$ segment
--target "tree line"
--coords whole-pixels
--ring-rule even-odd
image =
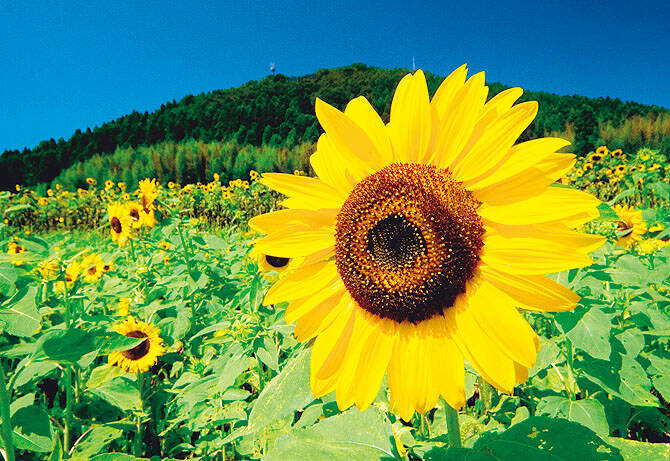
[[[408,71],[404,69],[384,69],[357,64],[344,67],[319,70],[313,74],[297,77],[289,77],[279,74],[269,76],[259,81],[251,81],[237,88],[192,95],[166,103],[153,112],[134,112],[97,127],[78,130],[68,139],[48,139],[31,149],[4,151],[0,158],[0,189],[9,189],[17,183],[29,185],[50,182],[64,169],[98,155],[110,154],[119,149],[153,145],[166,141],[177,142],[194,139],[207,143],[214,141],[233,141],[239,145],[283,147],[290,149],[302,144],[315,142],[322,131],[314,114],[314,101],[317,96],[341,109],[354,97],[364,94],[387,122],[393,93],[398,82]],[[522,136],[522,140],[552,134],[569,132],[574,134],[574,152],[586,153],[604,141],[603,132],[612,134],[635,118],[641,136],[634,137],[634,145],[620,146],[631,150],[643,147],[670,148],[670,132],[666,122],[670,113],[667,109],[609,98],[588,98],[581,96],[560,96],[543,92],[527,91],[520,100],[537,100],[540,105],[538,117]],[[443,78],[427,72],[429,91],[433,93]],[[490,83],[489,98],[508,87],[498,83]],[[617,134],[616,139],[627,140]]]

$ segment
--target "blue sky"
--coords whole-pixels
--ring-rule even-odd
[[[68,137],[78,128],[92,127],[134,111],[154,110],[163,102],[192,94],[232,87],[267,76],[270,62],[276,63],[277,71],[292,76],[357,62],[388,68],[415,66],[442,75],[467,62],[472,72],[486,70],[487,80],[557,93],[616,97],[670,108],[670,1],[630,1],[454,2],[365,2],[353,7],[349,2],[261,0],[257,1],[159,2],[4,2],[0,7],[0,150],[35,146],[41,139]]]

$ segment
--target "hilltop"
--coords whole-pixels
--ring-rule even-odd
[[[97,127],[78,130],[68,139],[46,140],[31,149],[4,151],[0,158],[0,189],[9,189],[16,183],[31,185],[52,181],[62,170],[99,154],[109,154],[120,148],[152,146],[162,142],[178,142],[192,139],[204,142],[219,141],[233,141],[240,145],[294,147],[301,143],[313,143],[321,132],[314,113],[314,101],[317,96],[341,109],[352,98],[364,94],[381,114],[383,119],[388,120],[393,91],[399,81],[408,71],[404,69],[384,69],[357,64],[344,67],[322,70],[300,77],[289,77],[278,74],[234,88],[187,96],[178,101],[167,102],[153,112],[133,112]],[[670,148],[670,113],[667,109],[609,98],[589,98],[581,96],[560,96],[544,92],[527,91],[521,100],[536,100],[541,104],[538,117],[522,136],[522,140],[547,135],[563,135],[573,141],[573,152],[586,153],[602,142],[629,150],[643,147]],[[443,77],[427,73],[428,86],[432,95]],[[489,97],[509,87],[499,83],[489,83]]]

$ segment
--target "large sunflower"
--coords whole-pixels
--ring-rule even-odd
[[[116,365],[131,373],[139,371],[146,371],[157,362],[157,357],[164,353],[163,341],[159,335],[161,331],[152,325],[142,321],[136,321],[133,317],[129,317],[114,328],[118,333],[127,337],[138,338],[146,338],[143,342],[131,349],[123,351],[116,351],[109,354],[107,362],[111,365]]]
[[[618,238],[617,243],[625,248],[632,248],[636,242],[642,241],[642,235],[647,232],[647,226],[642,217],[642,211],[626,205],[617,205],[613,208],[619,218],[617,225]]]
[[[580,297],[542,274],[591,265],[588,253],[600,245],[603,238],[570,230],[597,216],[598,200],[582,191],[551,185],[573,167],[575,155],[556,152],[570,143],[558,138],[545,138],[513,145],[537,114],[537,102],[513,103],[523,94],[521,88],[511,88],[486,101],[487,91],[482,72],[467,79],[464,65],[446,78],[430,101],[423,72],[403,77],[393,97],[389,124],[385,124],[363,96],[352,100],[343,113],[320,100],[316,100],[316,115],[325,130],[310,161],[317,178],[284,174],[264,174],[261,182],[289,197],[283,204],[288,208],[251,219],[250,227],[267,235],[256,242],[257,251],[283,258],[305,257],[302,264],[279,279],[265,296],[265,304],[289,301],[285,319],[297,322],[295,333],[300,342],[315,338],[311,355],[311,387],[316,397],[334,391],[341,410],[355,404],[362,410],[373,402],[386,372],[392,405],[404,420],[433,408],[441,394],[454,409],[464,405],[464,358],[497,389],[510,393],[517,384],[525,381],[539,351],[539,340],[517,308],[544,311],[571,310]]]

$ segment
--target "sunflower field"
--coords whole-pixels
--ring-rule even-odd
[[[340,306],[334,288],[312,274],[324,257],[318,244],[302,240],[296,215],[283,213],[282,205],[308,209],[286,184],[314,184],[313,172],[279,176],[251,171],[249,177],[222,185],[216,175],[212,183],[183,185],[146,179],[137,186],[110,181],[70,192],[59,187],[42,195],[22,187],[0,194],[0,332],[0,407],[2,456],[7,460],[140,460],[144,459],[243,460],[514,460],[523,459],[650,460],[670,459],[670,193],[666,153],[645,149],[627,154],[604,146],[573,161],[551,190],[585,191],[595,196],[596,212],[580,218],[578,230],[587,237],[592,263],[549,274],[550,295],[535,284],[532,301],[519,302],[519,322],[527,322],[536,334],[531,360],[511,349],[515,363],[511,384],[489,364],[491,350],[454,356],[462,371],[424,370],[418,357],[433,350],[421,342],[382,347],[385,323],[409,329],[436,318],[418,308],[402,318],[391,295],[359,316],[380,317],[368,331],[351,318],[351,326],[327,315]],[[367,251],[385,265],[400,261],[427,245],[397,213],[379,220],[368,234]],[[449,183],[464,216],[473,208],[448,175],[426,168],[417,181]],[[345,355],[324,354],[324,339],[341,323],[341,331],[330,340],[352,342]],[[383,355],[408,355],[402,368],[380,362]],[[393,180],[416,173],[400,168],[381,171]],[[479,238],[475,226],[457,231],[474,241]],[[286,250],[310,245],[314,249],[291,257]],[[340,244],[356,232],[347,228],[337,234]],[[386,247],[390,239],[402,237],[402,249]],[[324,170],[318,157],[312,162],[321,177]],[[431,392],[433,375],[440,377],[437,391]],[[299,229],[294,241],[283,229]],[[506,351],[507,337],[494,342]],[[291,301],[311,289],[319,293]],[[553,309],[531,308],[533,301]],[[367,378],[376,369],[380,382]],[[357,349],[361,361],[348,359]],[[349,257],[339,267],[357,263]]]

